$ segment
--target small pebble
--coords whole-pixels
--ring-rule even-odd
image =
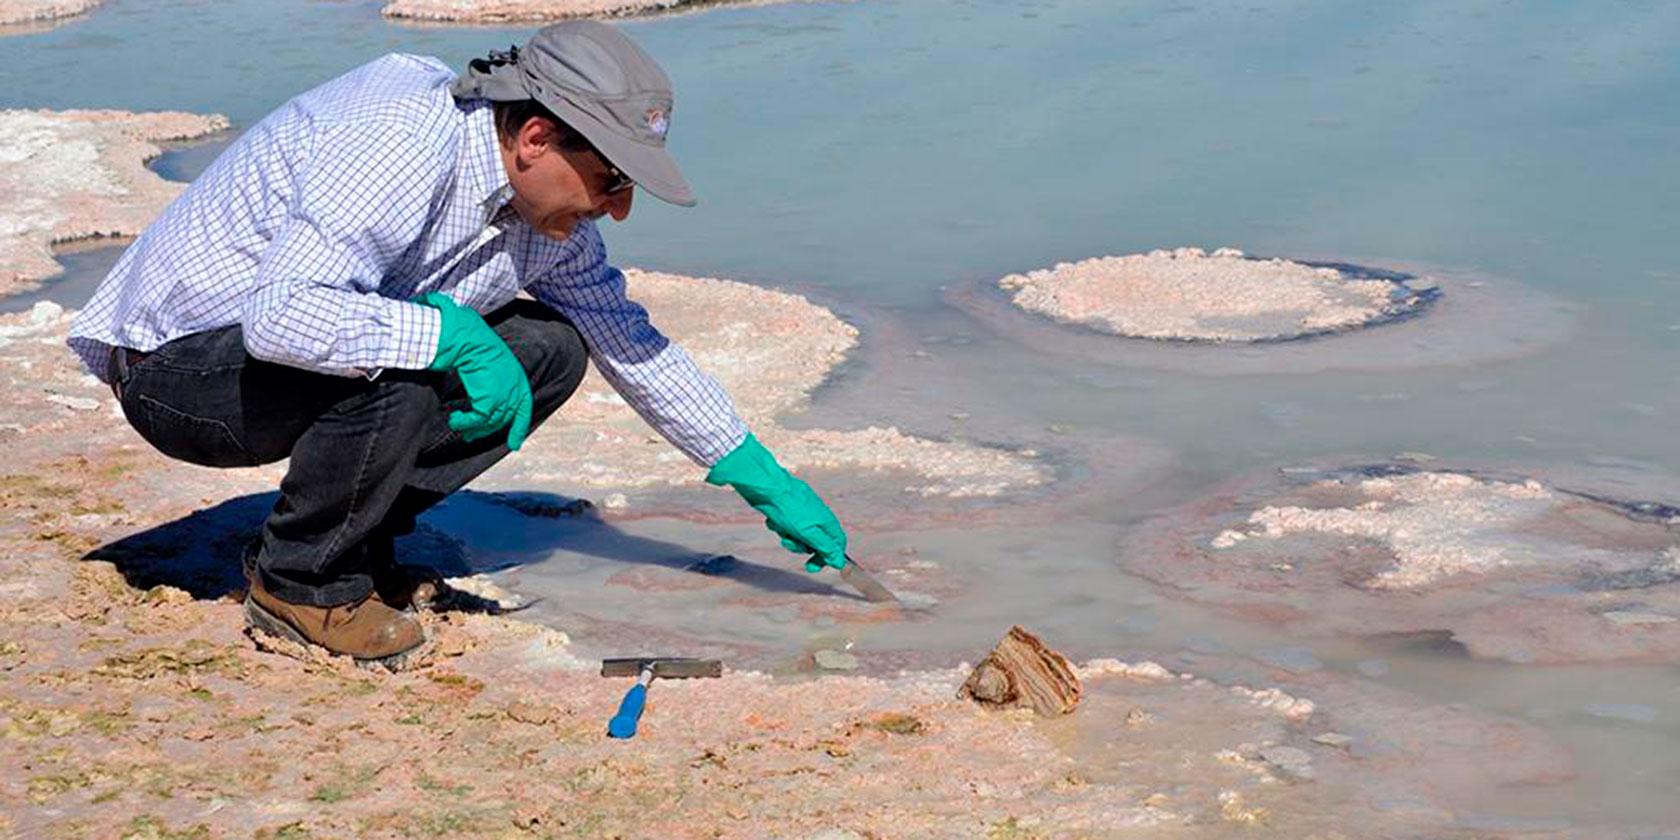
[[[102,405],[99,400],[90,398],[69,396],[60,394],[49,394],[46,400],[70,409],[80,411],[90,411],[97,410]]]
[[[1587,714],[1597,717],[1640,723],[1647,723],[1654,722],[1658,715],[1658,711],[1653,707],[1641,704],[1607,703],[1595,703],[1585,705],[1584,710]]]
[[[1601,614],[1603,618],[1619,625],[1649,625],[1673,623],[1678,619],[1674,617],[1656,613],[1633,611],[1610,611]]]
[[[1309,779],[1313,778],[1312,758],[1307,752],[1298,748],[1285,746],[1264,747],[1260,752],[1260,757],[1266,762],[1290,775],[1300,779]]]
[[[1312,740],[1317,743],[1328,746],[1335,747],[1344,747],[1350,744],[1353,740],[1351,737],[1344,734],[1333,732],[1326,732],[1313,736]]]
[[[1373,678],[1385,676],[1389,673],[1389,666],[1385,661],[1376,659],[1361,660],[1357,665],[1357,669],[1362,675]]]
[[[862,836],[852,831],[836,828],[832,828],[808,836],[808,840],[865,840]]]

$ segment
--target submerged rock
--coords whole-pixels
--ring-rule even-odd
[[[819,669],[831,671],[845,671],[856,670],[859,665],[858,658],[854,655],[843,651],[828,649],[816,651],[813,655],[814,663]]]
[[[1614,703],[1592,703],[1582,708],[1590,716],[1639,723],[1653,723],[1658,717],[1658,710],[1650,706],[1642,704]]]
[[[1188,341],[1231,342],[1279,341],[1358,328],[1414,314],[1433,301],[1440,291],[1432,284],[1413,286],[1411,276],[1338,266],[1249,257],[1234,249],[1220,249],[1210,254],[1195,247],[1116,257],[1102,257],[1002,278],[1000,287],[1013,293],[1013,303],[1025,310],[1121,336]]]
[[[226,118],[174,112],[135,113],[119,111],[10,111],[0,111],[0,296],[30,289],[62,269],[51,253],[55,244],[81,239],[137,235],[185,186],[167,181],[145,168],[146,162],[162,153],[157,142],[197,138],[228,127]]]
[[[1523,476],[1491,475],[1395,464],[1238,480],[1209,500],[1200,501],[1138,533],[1122,553],[1129,568],[1191,599],[1236,608],[1248,616],[1285,625],[1293,632],[1387,636],[1481,657],[1540,663],[1618,660],[1672,661],[1680,655],[1680,565],[1680,530],[1665,520],[1666,506],[1621,503]]]

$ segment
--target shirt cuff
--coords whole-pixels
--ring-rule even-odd
[[[402,301],[392,301],[390,308],[390,340],[382,354],[381,363],[371,372],[370,379],[384,368],[419,370],[428,369],[436,357],[441,331],[441,313],[434,307]]]

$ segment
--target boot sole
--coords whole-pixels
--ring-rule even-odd
[[[308,639],[286,622],[265,609],[247,596],[244,604],[247,627],[267,635],[287,640],[306,647],[326,648]],[[384,657],[376,658],[350,657],[358,666],[366,668],[384,668],[393,671],[401,670],[411,655],[420,649],[424,642],[414,648]]]

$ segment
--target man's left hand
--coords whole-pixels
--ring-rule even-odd
[[[731,486],[755,509],[766,516],[766,527],[781,538],[782,545],[790,551],[811,556],[805,570],[815,574],[826,566],[841,569],[846,565],[847,536],[834,514],[809,485],[782,468],[753,435],[749,434],[743,443],[712,467],[706,478],[708,483]]]

